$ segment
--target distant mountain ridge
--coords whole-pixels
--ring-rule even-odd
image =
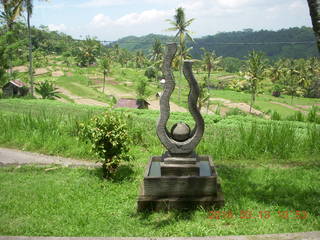
[[[316,56],[319,56],[316,46],[316,40],[312,28],[306,27],[293,27],[295,28],[283,29],[277,31],[267,30],[254,31],[251,29],[246,29],[242,31],[227,32],[223,32],[194,39],[194,43],[188,41],[188,46],[192,46],[191,55],[195,58],[200,58],[202,53],[201,48],[205,48],[210,51],[214,50],[218,56],[244,58],[251,50],[263,51],[269,58],[278,58],[282,57],[291,58],[304,58]],[[131,51],[136,51],[141,50],[146,53],[150,52],[155,39],[159,39],[163,43],[174,41],[174,37],[170,36],[154,34],[151,34],[139,37],[133,36],[124,37],[115,42],[121,47]]]

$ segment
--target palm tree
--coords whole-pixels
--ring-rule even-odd
[[[188,28],[194,20],[194,18],[187,20],[186,21],[184,10],[183,8],[179,7],[176,11],[176,15],[174,15],[174,20],[167,19],[167,20],[173,27],[167,29],[167,30],[172,31],[177,31],[175,38],[175,39],[179,39],[179,43],[178,54],[180,57],[180,65],[179,63],[180,76],[178,84],[178,89],[179,91],[178,96],[178,100],[180,104],[181,90],[182,72],[183,58],[183,54],[185,51],[185,41],[186,37],[193,41],[192,37],[190,35],[190,31],[186,29]]]
[[[211,73],[211,71],[216,69],[218,64],[221,62],[222,58],[221,56],[219,57],[216,55],[214,51],[210,52],[203,48],[200,49],[204,52],[203,57],[203,62],[205,65],[206,69],[208,73],[207,78],[207,86],[209,90],[210,79]]]
[[[22,0],[0,0],[0,3],[2,6],[3,11],[0,14],[0,18],[2,18],[6,23],[8,32],[9,31],[11,31],[13,27],[13,25],[16,19],[21,15],[22,9]]]
[[[106,77],[108,74],[109,72],[110,74],[111,64],[110,59],[108,57],[104,57],[101,61],[100,64],[103,71],[104,80],[103,85],[103,92],[104,94],[105,87]]]
[[[163,55],[163,47],[160,40],[158,39],[157,38],[153,44],[151,51],[151,55],[150,60],[153,61],[154,68],[156,73],[155,76],[156,82],[158,79],[158,74],[160,70],[160,67]]]
[[[250,86],[251,96],[250,112],[255,101],[258,88],[259,84],[264,77],[266,66],[266,61],[263,54],[264,53],[253,51],[249,54],[247,62],[247,69],[245,75],[245,77],[248,81]]]
[[[318,0],[307,0],[308,2],[310,13],[310,14],[312,21],[314,31],[317,38],[317,44],[319,52],[320,52],[320,1]]]
[[[33,11],[33,0],[20,0],[22,3],[27,13],[27,25],[28,31],[29,49],[29,78],[31,91],[30,92],[32,97],[34,93],[33,71],[32,52],[32,47],[31,34],[31,30],[30,19],[32,15]],[[43,0],[45,1],[47,0]]]
[[[159,61],[160,60],[161,60],[163,53],[163,48],[160,40],[158,39],[157,38],[153,44],[151,51],[151,55],[150,60],[155,62],[155,63]]]
[[[1,5],[3,10],[0,13],[0,18],[4,20],[6,24],[7,30],[7,32],[12,32],[13,28],[13,25],[16,19],[21,15],[22,9],[22,0],[0,0]],[[10,74],[12,76],[12,59],[11,49],[9,52],[9,56],[8,63]],[[10,33],[7,37],[8,44],[11,44],[13,40],[11,35]]]

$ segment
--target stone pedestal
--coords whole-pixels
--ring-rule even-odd
[[[224,200],[220,185],[218,181],[218,177],[210,156],[198,156],[194,164],[165,164],[163,159],[160,157],[152,157],[147,166],[143,182],[141,186],[140,193],[138,200],[138,211],[155,210],[171,210],[175,209],[179,210],[196,208],[200,206],[204,208],[220,207],[224,205]],[[191,168],[196,170],[188,170]],[[182,175],[176,175],[182,173]]]
[[[160,99],[160,116],[157,125],[157,134],[160,141],[168,151],[161,157],[152,157],[146,169],[138,200],[138,211],[153,210],[190,209],[200,206],[205,208],[218,207],[224,205],[224,200],[216,171],[210,156],[197,156],[195,150],[203,135],[205,126],[204,121],[197,104],[200,92],[199,86],[192,72],[192,61],[184,61],[183,68],[183,73],[189,84],[190,89],[188,97],[188,109],[195,122],[195,126],[192,130],[189,125],[183,122],[179,122],[173,125],[170,132],[167,128],[167,124],[170,116],[170,97],[175,87],[175,83],[171,67],[175,55],[177,50],[177,43],[172,43],[167,45],[167,49],[163,61],[162,70],[166,80],[163,93]]]

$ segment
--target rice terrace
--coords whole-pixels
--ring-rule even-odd
[[[254,239],[320,239],[320,0],[249,1],[217,0],[132,1],[86,0],[76,1],[0,0],[0,240],[27,239],[77,239],[81,237],[88,239],[169,239],[173,238],[225,240]]]

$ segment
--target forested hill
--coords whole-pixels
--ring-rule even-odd
[[[248,29],[242,31],[224,32],[213,35],[206,36],[201,38],[196,38],[194,43],[189,42],[188,45],[193,47],[191,53],[194,58],[200,58],[201,54],[201,48],[205,48],[208,50],[214,50],[216,54],[226,57],[233,57],[242,58],[247,55],[249,51],[258,50],[265,52],[268,57],[275,58],[283,57],[290,58],[303,58],[315,56],[318,56],[315,40],[315,37],[312,28],[306,27],[283,29],[276,31],[263,30],[255,31]],[[117,42],[120,46],[131,51],[143,50],[145,53],[149,52],[155,39],[160,39],[162,43],[174,40],[173,37],[162,35],[149,34],[149,35],[138,37],[131,36],[120,39]]]

